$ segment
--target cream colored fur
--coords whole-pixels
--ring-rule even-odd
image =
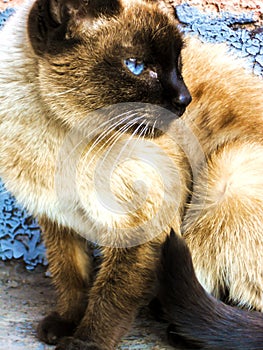
[[[107,152],[107,144],[98,147],[90,153],[81,133],[76,133],[67,125],[53,118],[53,112],[40,96],[38,59],[31,48],[27,34],[26,15],[31,7],[30,0],[9,22],[0,33],[1,50],[0,71],[0,175],[6,186],[16,197],[18,201],[36,216],[43,216],[73,229],[88,238],[106,245],[121,246],[129,245],[133,236],[142,243],[164,232],[169,232],[171,225],[179,233],[188,194],[190,167],[194,175],[193,200],[187,208],[183,223],[183,232],[191,250],[198,278],[208,291],[220,296],[222,284],[226,286],[232,299],[243,305],[263,311],[263,180],[262,176],[263,164],[263,116],[262,81],[244,72],[240,62],[226,55],[224,46],[206,45],[189,38],[183,53],[184,68],[183,75],[193,97],[193,101],[182,119],[174,122],[167,134],[152,140],[134,141],[132,147],[121,151],[131,135],[122,135],[110,151],[102,164],[98,164]],[[89,128],[97,128],[96,114],[90,121]],[[234,120],[226,125],[226,119],[234,115]],[[105,183],[110,188],[112,192],[103,191]],[[145,237],[140,237],[142,230],[147,227]],[[117,159],[118,167],[112,170]],[[135,182],[139,179],[144,185]],[[81,111],[75,111],[77,117]]]
[[[108,245],[119,246],[128,244],[129,236],[134,234],[134,226],[140,236],[142,227],[146,223],[148,235],[138,238],[141,244],[159,234],[164,230],[168,231],[171,223],[179,230],[182,209],[186,198],[186,184],[188,176],[183,172],[189,168],[176,142],[166,137],[150,141],[135,141],[121,155],[121,151],[131,135],[123,135],[107,155],[105,146],[95,148],[93,152],[86,151],[82,133],[73,131],[67,126],[58,126],[57,120],[52,120],[52,113],[46,107],[39,96],[38,64],[28,42],[24,9],[4,28],[1,37],[3,54],[0,66],[0,84],[6,87],[0,91],[1,105],[1,122],[0,131],[1,147],[0,174],[7,187],[26,208],[37,216],[45,216],[58,223],[72,228],[89,239]],[[111,168],[119,154],[118,167],[114,173],[109,184],[113,191],[109,198],[112,202],[109,208],[105,207],[108,198],[100,199],[96,184],[108,184],[112,169]],[[133,185],[137,180],[150,184],[147,196]],[[100,173],[96,173],[96,182],[93,176],[97,170],[97,162],[102,161],[106,153],[106,157],[101,167]],[[15,101],[9,102],[10,96],[9,91],[17,91],[14,95]],[[99,125],[94,112],[93,123],[95,128]],[[178,164],[183,164],[182,172],[178,173]],[[175,212],[170,209],[178,208]]]

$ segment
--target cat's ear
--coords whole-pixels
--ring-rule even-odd
[[[78,39],[78,30],[85,22],[85,27],[88,24],[92,25],[101,14],[105,17],[116,15],[121,11],[121,4],[120,0],[37,0],[30,11],[28,23],[28,29],[33,48],[38,54],[50,51],[50,52],[57,51],[64,45],[64,47],[71,44]]]

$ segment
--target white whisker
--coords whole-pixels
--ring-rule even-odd
[[[125,122],[130,119],[137,114],[135,114],[134,112],[134,114],[126,116],[126,117],[112,124],[111,124],[110,128],[105,130],[97,137],[95,141],[91,146],[91,151],[112,131]]]
[[[118,137],[119,133],[122,135],[124,131],[126,131],[134,124],[134,120],[136,120],[141,117],[138,117],[126,123],[116,132],[115,127],[121,125],[122,125],[124,120],[128,119],[128,117],[119,121],[119,125],[118,124],[108,130],[108,131],[99,141],[95,140],[94,144],[90,147],[86,155],[85,156],[86,159],[89,155],[99,143],[100,142],[105,138],[107,137],[109,133],[115,131],[113,135],[111,135],[109,139],[101,145],[97,151],[93,156],[89,162],[88,164],[92,164],[91,163],[96,156],[106,145],[110,144],[110,150],[115,142],[116,137]],[[127,130],[126,129],[126,127],[128,127]],[[130,115],[129,118],[131,117]],[[95,147],[94,145],[95,143]]]
[[[50,93],[46,94],[46,96],[51,97],[55,97],[65,95],[69,93],[77,90],[76,86],[75,88],[70,88],[72,89],[65,90],[61,92],[54,93]]]
[[[105,160],[113,148],[114,146],[118,141],[124,134],[125,133],[131,128],[137,124],[137,122],[143,117],[138,117],[127,123],[121,128],[118,130],[117,137],[115,137],[113,142],[110,146],[105,154],[103,159],[101,163],[100,164],[101,167]]]
[[[154,133],[157,122],[157,119],[156,119],[153,124],[151,130],[151,137],[153,140],[154,136]]]
[[[108,124],[110,124],[108,129],[104,130],[97,138],[91,146],[90,152],[89,153],[96,147],[99,142],[111,132],[115,129],[116,126],[120,123],[120,120],[112,124],[112,121],[116,119],[118,119],[122,116],[128,113],[130,113],[130,111],[123,113],[112,118],[106,121],[100,125],[95,129],[88,133],[88,135],[84,137],[75,145],[71,151],[64,160],[64,162],[67,162],[70,157],[76,149],[80,146],[84,139],[86,142],[87,138],[90,138],[92,133],[96,132],[99,129],[107,125]],[[122,122],[128,119],[133,116],[132,114],[132,116],[128,116],[125,118],[121,120],[121,122]]]
[[[137,137],[135,142],[134,142],[132,147],[129,153],[129,157],[133,151],[136,147],[139,141],[141,140],[142,133],[145,129],[147,132],[148,125],[146,128],[144,127],[139,134],[136,135]],[[139,130],[147,121],[146,119],[143,119],[141,123],[138,128]],[[146,116],[147,115],[143,115],[142,118]],[[147,125],[150,123],[148,121]]]
[[[142,121],[129,137],[128,140],[127,140],[119,153],[119,154],[114,163],[113,168],[114,168],[116,163],[118,162],[121,157],[121,156],[127,147],[130,142],[134,137],[136,134],[137,136],[138,129],[139,131],[141,127],[145,121],[146,120],[142,120]],[[132,152],[129,152],[128,157],[130,157],[131,153]]]

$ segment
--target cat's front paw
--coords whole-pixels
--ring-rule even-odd
[[[39,324],[37,328],[37,335],[40,340],[48,344],[54,345],[58,343],[58,342],[61,338],[66,337],[73,335],[73,334],[75,330],[75,324],[66,320],[63,319],[57,312],[53,312],[42,320]]]
[[[103,350],[102,347],[99,346],[92,342],[87,341],[83,341],[72,337],[65,337],[67,338],[63,338],[56,347],[55,350]]]

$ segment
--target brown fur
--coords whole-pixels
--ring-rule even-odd
[[[160,253],[160,247],[171,227],[179,233],[186,208],[183,232],[191,250],[198,278],[206,289],[218,296],[220,291],[228,289],[231,300],[262,311],[262,218],[262,109],[262,82],[243,71],[238,62],[228,57],[223,46],[201,45],[196,39],[189,39],[182,52],[184,77],[193,98],[183,117],[175,122],[190,101],[187,90],[181,78],[179,59],[183,44],[174,19],[158,4],[142,1],[124,2],[70,0],[66,1],[39,0],[34,3],[29,2],[1,32],[2,58],[0,65],[0,174],[8,188],[24,206],[38,217],[43,228],[53,280],[58,293],[58,313],[52,314],[41,322],[38,332],[41,339],[49,343],[59,343],[56,349],[113,349],[127,330],[139,307],[156,294],[155,272]],[[145,123],[149,124],[149,133],[141,126],[141,138],[130,130],[119,124],[119,130],[111,129],[103,138],[103,125],[113,125],[111,110],[101,112],[97,109],[122,102],[144,102],[168,108],[175,112],[172,119],[158,118],[146,110]],[[92,262],[88,255],[85,238],[102,244],[103,262],[93,284]],[[121,63],[123,58],[142,57],[146,60],[153,56],[153,60],[140,78],[133,76]],[[189,195],[191,173],[194,181],[192,202],[186,206]],[[111,203],[111,190],[117,210],[109,210],[105,204]],[[142,178],[151,185],[146,189],[135,181]],[[154,80],[148,73],[152,69],[159,74],[159,80]],[[68,339],[60,341],[61,336],[73,336]],[[152,129],[154,121],[159,132]],[[119,167],[113,169],[116,159]],[[183,103],[179,97],[187,98]]]
[[[263,314],[260,312],[238,309],[222,302],[207,293],[202,287],[196,278],[189,249],[183,239],[171,231],[171,235],[167,239],[164,245],[159,275],[160,281],[159,299],[154,301],[162,311],[162,315],[171,323],[168,328],[168,335],[169,343],[177,349],[230,350],[258,350],[262,348],[263,336]]]
[[[263,242],[262,227],[263,213],[262,209],[263,197],[261,172],[263,167],[262,149],[263,133],[263,116],[262,81],[248,75],[236,68],[234,62],[228,62],[229,58],[221,54],[222,47],[215,48],[211,45],[198,48],[194,45],[194,50],[188,47],[190,55],[185,56],[187,60],[195,61],[195,69],[200,75],[197,83],[192,73],[188,76],[188,63],[185,63],[185,80],[190,88],[193,100],[185,119],[194,120],[193,127],[207,157],[207,163],[195,180],[192,200],[185,217],[182,231],[191,251],[197,276],[207,291],[218,297],[222,297],[226,294],[230,302],[263,311],[263,303],[262,246]],[[213,70],[214,66],[221,67],[224,73],[216,75]],[[204,65],[203,60],[206,54],[208,62]]]

